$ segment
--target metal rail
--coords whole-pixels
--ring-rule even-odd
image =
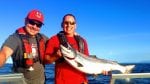
[[[129,74],[112,74],[112,76],[110,84],[115,84],[115,80],[118,79],[124,79],[137,78],[150,78],[150,73],[131,73]]]
[[[8,74],[0,75],[0,84],[26,84],[24,77],[22,73],[16,73],[14,74]]]

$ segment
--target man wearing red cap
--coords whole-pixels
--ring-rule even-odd
[[[45,35],[39,33],[40,30],[42,26],[44,21],[44,17],[42,13],[38,10],[33,10],[29,12],[25,19],[25,26],[18,28],[15,33],[14,33],[7,38],[3,44],[3,45],[0,51],[0,67],[2,67],[6,61],[6,59],[10,57],[11,55],[13,62],[13,69],[15,73],[23,73],[27,84],[44,84],[45,80],[44,70],[43,63],[44,54],[45,48],[45,44],[48,39]]]

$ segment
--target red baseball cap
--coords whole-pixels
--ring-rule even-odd
[[[44,22],[44,15],[42,14],[43,13],[38,10],[33,10],[29,12],[26,18],[28,19],[32,19],[38,21],[42,23]]]

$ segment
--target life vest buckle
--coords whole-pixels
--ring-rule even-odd
[[[27,70],[32,71],[35,69],[33,67],[34,61],[32,54],[33,53],[24,53],[25,66],[27,69]]]

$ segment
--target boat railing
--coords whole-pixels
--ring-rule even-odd
[[[12,73],[14,74],[4,74],[0,75],[0,84],[26,84],[24,77],[22,73],[14,73],[16,74]]]
[[[129,74],[112,74],[112,76],[110,84],[115,84],[115,80],[118,79],[126,79],[124,80],[128,81],[132,78],[150,78],[150,73],[131,73]]]

